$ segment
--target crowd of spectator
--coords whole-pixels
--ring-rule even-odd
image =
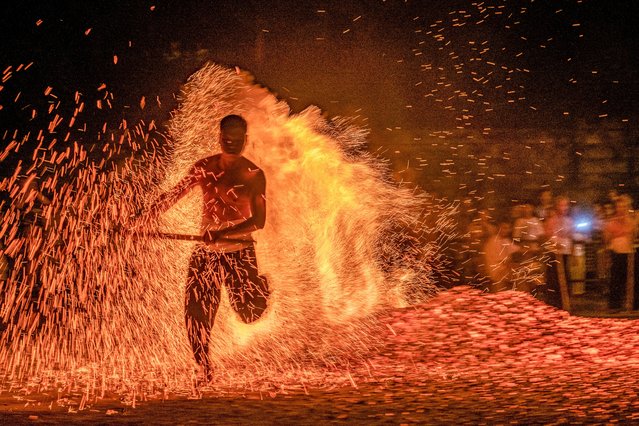
[[[639,216],[632,208],[632,198],[628,195],[610,191],[605,199],[590,206],[578,206],[564,195],[554,196],[549,188],[545,187],[540,191],[536,200],[517,201],[508,209],[465,209],[466,216],[464,237],[459,251],[465,282],[480,286],[492,292],[509,289],[518,289],[531,292],[537,297],[556,307],[567,309],[570,295],[577,281],[583,286],[586,279],[585,255],[587,246],[595,261],[594,279],[603,284],[607,295],[609,308],[613,311],[639,309],[639,291],[635,291],[635,285],[639,283],[639,268],[635,268],[635,241],[639,233]]]

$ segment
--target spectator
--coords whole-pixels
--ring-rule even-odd
[[[628,259],[633,255],[634,249],[633,245],[636,229],[636,223],[630,211],[632,202],[630,197],[624,194],[617,197],[615,201],[615,214],[607,220],[604,229],[604,239],[611,254],[610,284],[609,301],[609,308],[614,311],[621,310],[626,293],[626,289],[628,266]],[[635,301],[633,308],[637,309],[637,304]],[[633,298],[637,301],[637,295]]]
[[[573,223],[569,213],[569,199],[564,196],[558,196],[555,200],[554,210],[550,216],[545,220],[545,234],[550,240],[550,248],[551,261],[546,273],[547,289],[546,302],[558,308],[562,307],[561,282],[563,281],[567,284],[569,275],[568,266],[569,257],[572,253]]]
[[[553,210],[553,198],[552,191],[548,187],[544,187],[539,193],[538,198],[538,204],[534,212],[536,217],[543,221],[547,219]]]
[[[475,218],[470,222],[466,231],[468,252],[471,258],[464,263],[464,275],[474,284],[484,288],[489,285],[484,275],[485,265],[483,253],[483,249],[486,241],[497,233],[497,230],[491,222],[491,217],[488,209],[481,209]]]
[[[517,219],[521,218],[523,215],[523,205],[519,203],[512,205],[510,213],[511,223],[512,224],[517,221]]]
[[[596,249],[595,259],[596,267],[595,275],[599,282],[608,282],[610,270],[610,255],[609,250],[605,248],[604,240],[604,232],[605,226],[609,218],[606,213],[606,200],[601,200],[595,203],[593,207],[594,212],[593,223],[592,241],[594,246]]]
[[[508,220],[502,220],[499,223],[497,234],[488,239],[484,245],[485,269],[486,275],[490,278],[491,282],[490,291],[495,292],[509,288],[512,282],[513,270],[512,254],[519,251],[519,247],[515,245],[511,237],[512,233],[512,226]]]
[[[610,189],[607,194],[609,203],[614,206],[616,202],[618,197],[620,196],[617,190],[615,189]]]
[[[534,208],[532,202],[526,201],[520,206],[521,217],[515,220],[513,231],[513,239],[521,245],[523,249],[535,251],[539,250],[540,241],[544,235],[544,229],[540,220],[534,216]]]
[[[598,201],[593,204],[593,221],[592,226],[593,234],[602,233],[607,219],[605,211],[605,202]]]

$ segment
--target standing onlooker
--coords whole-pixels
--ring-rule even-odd
[[[609,282],[610,264],[610,255],[609,250],[605,247],[604,238],[604,230],[609,217],[606,212],[606,200],[602,199],[597,202],[593,205],[593,222],[592,243],[596,250],[596,277],[599,282]]]
[[[636,223],[630,211],[632,202],[630,197],[624,194],[617,197],[615,201],[615,214],[606,223],[604,229],[604,238],[611,255],[610,291],[609,294],[609,308],[612,310],[618,310],[622,308],[624,299],[626,294],[626,287],[628,267],[628,259],[633,255],[634,249],[633,245],[634,241]],[[634,300],[638,299],[636,293]],[[633,307],[637,307],[636,301]]]
[[[602,233],[607,219],[605,209],[605,202],[601,201],[598,201],[593,204],[593,214],[592,223],[593,239],[597,238],[593,236],[598,233]]]
[[[490,291],[495,292],[509,288],[512,283],[512,278],[514,265],[512,261],[512,254],[519,251],[519,247],[515,245],[512,239],[512,226],[508,220],[501,220],[498,225],[498,229],[497,234],[487,239],[484,245],[485,269],[486,275],[490,278],[491,282]]]
[[[545,187],[539,192],[538,199],[538,204],[535,209],[534,213],[536,217],[543,221],[549,217],[553,210],[553,197],[552,192],[549,188]]]
[[[546,280],[547,278],[547,296],[546,301],[553,306],[558,307],[562,307],[561,283],[562,279],[567,285],[569,277],[568,264],[569,257],[572,253],[573,223],[570,213],[569,199],[564,196],[558,196],[555,200],[554,209],[551,215],[545,222],[545,233],[551,242],[550,249],[551,254],[554,258],[547,269]],[[559,261],[563,267],[563,277],[559,275],[561,274]],[[563,300],[564,304],[568,301]]]
[[[614,205],[619,197],[620,196],[617,190],[613,188],[614,189],[610,189],[607,194],[609,203],[613,204]]]
[[[516,203],[511,207],[510,212],[510,221],[511,225],[515,223],[518,219],[522,217],[523,213],[523,205],[520,203]]]
[[[477,213],[476,217],[470,222],[466,230],[467,243],[469,258],[464,264],[464,275],[470,282],[483,288],[488,286],[486,278],[484,274],[485,269],[485,265],[483,253],[484,244],[489,238],[495,235],[497,231],[492,221],[490,213],[488,209],[480,209]]]
[[[515,220],[513,231],[513,239],[521,245],[525,250],[537,251],[539,248],[540,241],[544,234],[544,229],[540,220],[533,215],[534,209],[533,205],[531,201],[525,201],[520,207],[521,217]]]

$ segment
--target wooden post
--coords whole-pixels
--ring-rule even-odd
[[[627,263],[626,291],[625,308],[628,311],[632,311],[634,307],[634,281],[635,259],[635,255],[634,250],[632,253],[628,254]]]
[[[570,299],[570,295],[567,280],[566,281],[565,267],[562,254],[557,254],[556,258],[557,262],[557,272],[561,298],[562,309],[569,312],[571,309]]]

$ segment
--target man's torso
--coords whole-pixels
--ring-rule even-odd
[[[221,230],[242,222],[251,217],[252,213],[251,209],[252,199],[256,195],[258,175],[262,173],[256,165],[244,157],[239,158],[232,168],[224,170],[220,164],[220,156],[216,155],[200,161],[195,165],[195,170],[199,177],[199,184],[203,192],[203,206],[201,226],[201,232]],[[222,241],[208,244],[211,249],[223,251],[235,251],[250,246],[253,241],[250,232],[239,235],[235,235],[231,238],[234,242]]]

